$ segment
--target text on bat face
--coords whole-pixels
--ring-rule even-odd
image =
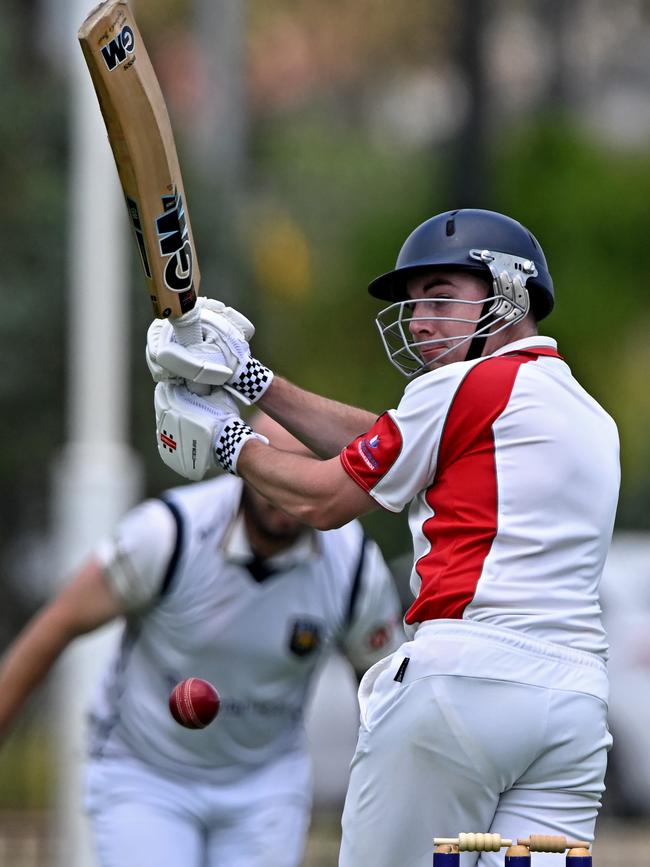
[[[164,276],[165,284],[172,292],[181,293],[191,288],[193,276],[193,256],[182,198],[175,189],[174,194],[162,197],[163,213],[156,218],[156,229],[159,242],[159,249],[161,256],[168,259],[164,269]]]
[[[126,59],[128,55],[133,53],[135,49],[135,37],[131,26],[125,25],[117,35],[106,45],[101,48],[101,53],[109,71],[113,71],[118,66],[122,64]]]

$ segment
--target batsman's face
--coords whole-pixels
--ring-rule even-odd
[[[468,348],[468,339],[474,334],[488,291],[485,282],[472,274],[464,272],[438,270],[412,277],[407,284],[407,297],[413,301],[409,306],[408,328],[412,342],[412,348],[420,355],[429,370],[465,359]]]
[[[243,500],[244,512],[249,531],[255,536],[280,547],[291,546],[305,530],[305,525],[278,508],[247,484],[244,489]]]

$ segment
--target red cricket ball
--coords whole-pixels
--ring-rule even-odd
[[[201,729],[211,723],[217,715],[220,707],[220,698],[216,689],[207,681],[200,678],[190,677],[177,684],[169,695],[169,706],[171,714],[180,725],[192,729]]]

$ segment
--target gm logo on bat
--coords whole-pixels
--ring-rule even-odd
[[[109,71],[113,71],[118,66],[122,64],[126,59],[128,55],[133,53],[135,49],[135,37],[132,28],[126,24],[122,29],[107,45],[101,48],[101,53]]]
[[[193,262],[192,251],[182,198],[175,189],[172,195],[162,196],[163,213],[156,218],[156,228],[161,256],[165,258],[169,257],[164,269],[164,279],[166,287],[176,293],[182,293],[192,288],[193,270]]]

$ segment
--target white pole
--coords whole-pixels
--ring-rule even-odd
[[[77,29],[95,3],[91,0],[73,0],[65,6],[68,11],[69,68],[71,119],[69,258],[70,290],[69,294],[68,441],[54,471],[54,521],[57,573],[62,580],[78,567],[101,536],[111,531],[118,519],[141,493],[139,462],[127,443],[128,379],[128,285],[126,212],[113,161],[94,91],[76,37]],[[58,669],[57,809],[56,816],[57,863],[62,867],[92,867],[96,865],[82,808],[81,774],[85,748],[85,707],[115,642],[117,626],[112,626],[77,641],[64,656]]]

